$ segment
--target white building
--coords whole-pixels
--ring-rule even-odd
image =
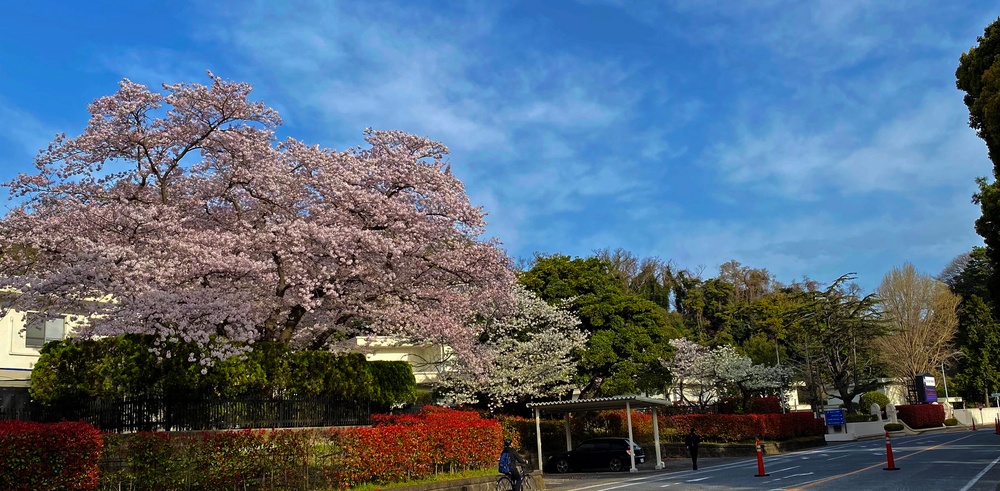
[[[37,314],[8,310],[0,320],[0,387],[28,387],[30,383],[30,373],[40,355],[39,350],[48,341],[64,339],[70,330],[72,322],[69,317],[46,318]]]

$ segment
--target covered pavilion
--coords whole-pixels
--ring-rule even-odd
[[[536,426],[536,433],[538,461],[538,470],[542,470],[544,460],[542,452],[542,444],[540,428],[540,416],[542,412],[557,413],[563,413],[565,417],[566,445],[568,451],[573,449],[571,436],[570,413],[597,410],[606,410],[625,409],[628,423],[628,437],[634,444],[632,422],[632,409],[652,409],[652,415],[656,469],[662,469],[664,465],[661,456],[658,422],[658,408],[662,406],[670,406],[671,402],[665,399],[645,397],[634,395],[619,396],[563,401],[528,403],[526,408],[533,409]],[[630,452],[631,460],[630,472],[637,472],[634,452]]]

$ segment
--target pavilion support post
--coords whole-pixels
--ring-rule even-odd
[[[659,437],[658,418],[658,411],[655,405],[652,408],[652,416],[656,463],[655,468],[659,470],[664,468],[664,464],[661,457],[661,450]]]
[[[565,432],[566,450],[570,451],[574,448],[572,447],[571,430],[571,413],[568,412],[564,414]]]
[[[540,409],[536,407],[534,410],[536,429],[536,435],[537,451],[538,459],[537,466],[539,471],[542,471],[543,456],[542,451],[542,443],[540,427]]]
[[[634,446],[633,430],[632,423],[630,402],[626,400],[626,409],[628,426],[629,444]],[[630,448],[629,452],[631,464],[630,472],[634,473],[638,471],[635,461],[635,453],[634,449]]]

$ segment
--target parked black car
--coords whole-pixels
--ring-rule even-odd
[[[549,457],[545,466],[545,471],[563,473],[573,470],[602,469],[609,469],[614,472],[629,469],[631,465],[631,459],[630,452],[634,452],[636,465],[644,462],[644,453],[643,449],[626,438],[612,438],[598,438],[585,441],[571,451],[559,453]]]

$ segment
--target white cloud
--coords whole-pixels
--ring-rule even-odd
[[[909,110],[871,127],[852,125],[853,113],[831,114],[831,127],[819,129],[810,128],[791,114],[771,114],[766,128],[739,126],[737,140],[718,145],[716,156],[721,175],[734,183],[754,186],[760,191],[790,199],[819,199],[825,191],[832,190],[846,195],[877,192],[909,193],[942,188],[950,189],[966,185],[989,169],[982,144],[965,124],[967,114],[957,94],[929,91]]]

